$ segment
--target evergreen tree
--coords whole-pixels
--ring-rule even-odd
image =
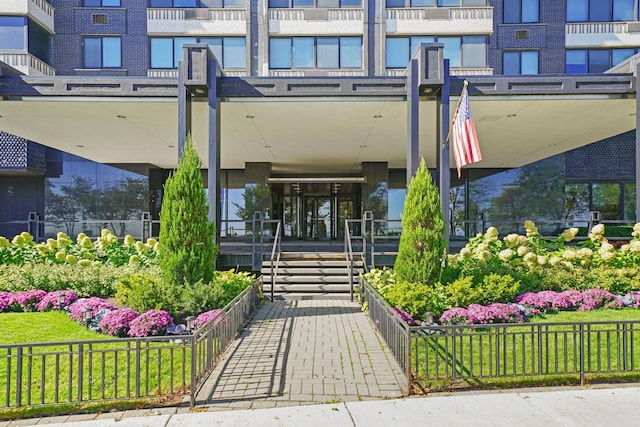
[[[164,186],[164,194],[160,217],[161,221],[159,241],[160,245],[159,264],[164,278],[170,285],[177,286],[197,283],[200,279],[205,283],[212,281],[218,249],[215,241],[215,223],[208,221],[208,207],[200,170],[201,162],[190,136],[188,136],[178,167],[167,180]]]
[[[441,268],[441,262],[445,253],[444,224],[439,197],[439,191],[433,182],[423,158],[416,173],[409,184],[402,217],[402,232],[400,238],[398,253],[394,266],[399,279],[416,283],[433,284],[438,281]]]

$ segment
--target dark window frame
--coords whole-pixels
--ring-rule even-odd
[[[103,36],[91,35],[87,35],[82,38],[82,51],[83,67],[86,69],[122,69],[122,37],[115,35]],[[118,66],[105,66],[103,57],[104,51],[103,43],[105,39],[118,39],[120,42],[119,47],[119,51],[120,57]],[[86,65],[86,40],[100,40],[100,67],[91,66]]]
[[[291,45],[292,47],[290,52],[291,66],[287,68],[283,67],[273,68],[271,64],[271,51],[269,54],[269,69],[274,70],[362,70],[364,66],[364,59],[362,58],[364,43],[362,36],[290,36],[286,37],[269,37],[269,46],[271,46],[271,40],[276,39],[282,40],[287,39],[291,40]],[[334,38],[338,39],[338,68],[317,68],[318,60],[318,39],[327,39],[330,38]],[[297,38],[311,38],[314,40],[313,53],[313,59],[314,67],[296,67],[293,65],[294,59],[293,39]],[[360,66],[358,67],[343,67],[341,63],[341,38],[359,38],[360,40],[361,51]]]

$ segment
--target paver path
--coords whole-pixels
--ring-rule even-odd
[[[285,300],[269,302],[259,310],[252,322],[226,354],[226,359],[220,362],[197,397],[199,406],[203,404],[212,409],[241,408],[257,408],[402,397],[403,376],[396,361],[357,303],[343,300]]]

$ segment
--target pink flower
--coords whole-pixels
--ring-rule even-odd
[[[133,320],[130,324],[129,336],[136,337],[140,337],[164,335],[166,334],[169,327],[173,322],[173,318],[166,311],[153,309],[142,314]]]
[[[128,336],[131,322],[139,316],[139,313],[129,308],[121,308],[108,312],[97,325],[102,332],[113,336],[124,337]]]
[[[84,322],[83,313],[85,309],[90,309],[92,319],[96,314],[97,312],[103,309],[113,310],[115,308],[112,304],[105,300],[101,298],[96,297],[87,298],[79,299],[75,302],[69,307],[70,317],[73,320],[80,322]]]
[[[37,310],[41,312],[51,310],[61,310],[69,306],[74,302],[78,300],[78,296],[75,292],[68,290],[60,290],[48,293],[41,301],[38,305]],[[62,304],[58,303],[58,299],[60,295],[62,298]]]
[[[47,295],[47,292],[42,290],[31,290],[14,294],[14,303],[18,304],[22,307],[23,311],[35,311],[43,298]]]
[[[198,327],[202,326],[206,324],[210,321],[216,319],[213,325],[217,324],[220,320],[220,316],[222,311],[221,309],[215,309],[200,314],[196,318],[194,322],[194,327]]]

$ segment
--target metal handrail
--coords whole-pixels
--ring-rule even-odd
[[[350,300],[353,301],[353,266],[354,260],[352,247],[351,240],[351,234],[349,228],[349,220],[345,219],[344,233],[345,241],[345,257],[347,262],[348,274],[350,290]]]
[[[271,288],[270,293],[271,301],[274,301],[274,292],[277,273],[278,275],[278,270],[280,258],[282,252],[281,247],[281,223],[282,222],[278,221],[271,253],[270,262]],[[275,273],[274,270],[274,259],[275,261]]]

